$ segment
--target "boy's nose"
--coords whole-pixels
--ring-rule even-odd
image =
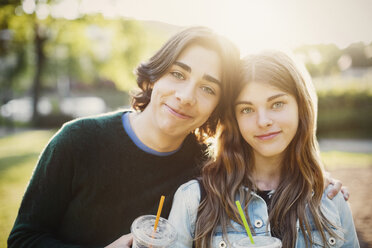
[[[182,103],[180,104],[187,104],[192,105],[196,103],[195,91],[195,87],[194,86],[190,86],[188,87],[183,87],[177,90],[175,95],[177,99]]]

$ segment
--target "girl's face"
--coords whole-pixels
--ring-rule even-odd
[[[298,107],[295,97],[277,88],[265,83],[255,82],[251,82],[246,85],[241,92],[235,104],[235,113],[241,134],[245,140],[253,149],[255,154],[265,157],[281,156],[292,140],[296,133],[298,126],[299,119],[298,114]]]

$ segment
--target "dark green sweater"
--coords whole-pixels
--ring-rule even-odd
[[[178,186],[196,175],[197,169],[196,163],[202,159],[202,148],[196,141],[192,134],[187,137],[180,150],[170,156],[158,156],[147,153],[138,148],[127,135],[123,128],[121,118],[123,112],[117,112],[93,118],[84,118],[67,123],[62,128],[52,139],[43,152],[40,158],[24,197],[14,226],[8,240],[9,247],[96,247],[108,245],[121,236],[130,232],[130,225],[135,218],[144,214],[155,214],[161,195],[166,195],[165,205],[161,216],[168,216],[174,193]]]

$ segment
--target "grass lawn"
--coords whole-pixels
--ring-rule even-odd
[[[0,247],[6,247],[6,241],[13,224],[24,192],[40,153],[56,130],[51,131],[29,131],[1,138],[0,139]],[[358,168],[363,167],[372,166],[372,154],[364,154],[329,151],[331,152],[322,153],[322,157],[327,169],[333,169],[339,166],[346,167],[353,167]]]
[[[7,247],[6,242],[7,238],[15,220],[22,197],[40,153],[55,131],[30,131],[1,138],[0,139],[0,247]]]
[[[327,170],[331,170],[347,168],[353,167],[354,168],[363,168],[372,166],[372,153],[354,153],[348,152],[332,151],[328,151],[326,152],[322,152],[321,154],[323,163],[324,163],[326,171]]]

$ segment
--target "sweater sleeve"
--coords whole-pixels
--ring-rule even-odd
[[[74,128],[72,124],[67,124],[53,137],[42,153],[33,174],[22,200],[20,208],[15,223],[8,239],[8,248],[19,247],[70,247],[72,248],[83,247],[79,245],[68,244],[58,238],[57,234],[65,212],[71,200],[72,195],[72,191],[71,187],[74,174],[74,151],[71,138],[74,134]]]

